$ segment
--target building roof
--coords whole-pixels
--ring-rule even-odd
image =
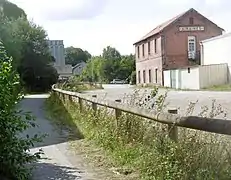
[[[87,64],[83,61],[79,63],[72,67],[72,69],[74,69],[82,65],[83,65]]]
[[[220,39],[228,37],[231,37],[231,32],[227,33],[214,37],[201,41],[202,44],[208,42]]]
[[[155,35],[161,32],[166,28],[177,21],[180,18],[190,12],[194,11],[204,17],[204,16],[197,12],[195,9],[192,8],[182,13],[167,21],[161,24],[155,28],[147,34],[140,39],[140,40],[135,43],[134,44],[134,45],[149,38],[150,37]],[[224,31],[224,29],[220,27],[218,27],[216,24],[209,20],[205,17],[207,20],[216,25],[217,27]]]

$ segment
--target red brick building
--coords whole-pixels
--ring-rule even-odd
[[[200,64],[200,41],[216,36],[221,35],[224,30],[193,9],[189,9],[189,10],[162,24],[158,26],[134,44],[135,45],[136,57],[137,84],[150,84],[148,83],[163,85],[163,70],[168,69],[172,69],[179,68],[187,66],[191,66],[195,64]]]

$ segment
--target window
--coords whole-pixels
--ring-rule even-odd
[[[155,39],[154,42],[154,48],[156,54],[157,52],[157,39]]]
[[[138,83],[141,83],[141,80],[140,71],[138,71]]]
[[[152,81],[152,75],[151,77],[152,73],[151,75],[151,69],[149,69],[149,83],[153,82]]]
[[[146,77],[145,70],[143,70],[143,83],[146,83]]]
[[[190,73],[190,68],[188,68],[188,73]]]
[[[144,43],[143,45],[142,43],[142,54],[144,58],[145,56]]]
[[[196,53],[196,37],[194,36],[188,36],[188,58],[191,59],[195,59]]]
[[[137,53],[139,59],[140,57],[140,49],[138,45],[137,49]]]
[[[189,19],[189,24],[192,25],[194,24],[194,19],[195,18],[191,17]]]
[[[157,84],[158,80],[158,69],[156,67],[155,72],[155,81]]]
[[[151,52],[150,45],[150,40],[148,43],[148,53],[150,56]]]

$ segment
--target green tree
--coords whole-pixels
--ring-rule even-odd
[[[19,77],[12,66],[12,59],[7,56],[1,44],[0,45],[0,90],[1,88],[0,97],[0,138],[0,174],[5,176],[11,179],[17,179],[24,180],[29,179],[30,174],[30,170],[28,168],[28,164],[36,161],[40,156],[41,152],[36,152],[35,154],[31,154],[28,152],[30,148],[34,146],[34,142],[37,142],[41,140],[36,134],[33,138],[28,136],[24,138],[18,135],[22,133],[28,128],[36,126],[35,125],[34,121],[29,114],[21,112],[17,110],[17,103],[21,100],[20,90]]]
[[[131,73],[135,70],[135,56],[131,54],[129,55],[122,56],[122,59],[121,59],[118,71],[118,78],[122,79],[126,79],[128,78],[130,80]]]
[[[11,19],[11,18],[14,19],[18,19],[16,18],[22,17],[26,18],[26,14],[23,9],[20,8],[16,5],[12,3],[7,0],[0,0],[0,6],[1,10],[4,15],[5,16]]]
[[[102,65],[106,62],[106,60],[99,56],[95,56],[97,57],[94,57],[88,61],[87,65],[83,71],[81,75],[81,80],[86,81],[102,82],[106,80],[107,80],[105,75],[103,71]]]
[[[71,46],[72,47],[69,47],[65,48],[65,58],[66,64],[70,64],[70,65],[74,66],[79,63],[82,62],[86,62],[91,58],[91,54],[87,51],[85,51],[80,48],[76,48]]]
[[[131,74],[135,69],[135,56],[131,54],[129,55],[125,55],[121,56],[119,52],[119,51],[112,47],[108,46],[107,47],[103,49],[103,54],[102,56],[94,57],[92,59],[88,61],[87,65],[81,77],[86,80],[86,79],[96,81],[102,81],[107,83],[111,81],[116,78],[123,79],[127,79],[129,82]]]
[[[102,55],[104,59],[109,60],[113,60],[111,61],[117,60],[121,60],[121,55],[118,50],[117,50],[113,47],[107,46],[107,47],[103,49],[103,53]]]
[[[48,83],[54,83],[57,81],[58,75],[55,69],[51,65],[53,59],[49,51],[47,40],[47,35],[43,28],[33,23],[28,21],[23,18],[21,18],[14,20],[10,20],[6,18],[2,17],[1,19],[0,36],[7,50],[8,55],[12,56],[14,60],[13,65],[20,75],[21,79],[21,82],[25,85],[28,90],[35,91],[44,91],[48,90],[52,85]]]

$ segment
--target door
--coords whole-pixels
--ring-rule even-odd
[[[188,59],[195,59],[196,57],[196,37],[194,36],[188,36]]]
[[[170,70],[170,76],[171,88],[176,88],[176,70]]]

